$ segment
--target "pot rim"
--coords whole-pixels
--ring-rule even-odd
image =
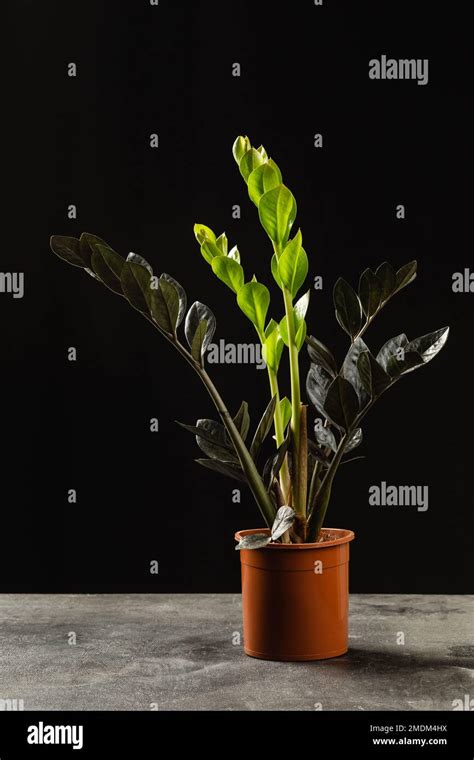
[[[252,549],[246,551],[277,550],[318,550],[348,543],[352,541],[355,537],[354,532],[348,529],[334,528],[323,528],[321,531],[340,534],[338,538],[330,541],[309,543],[293,544],[288,544],[276,543],[268,545],[259,549]],[[237,531],[233,536],[238,543],[242,537],[258,533],[264,533],[270,536],[270,529],[266,528],[260,528],[256,529],[248,529]]]

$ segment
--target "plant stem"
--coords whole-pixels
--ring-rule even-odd
[[[299,468],[300,446],[301,406],[300,380],[299,373],[299,355],[295,340],[296,335],[293,311],[292,298],[288,290],[284,287],[283,292],[288,331],[291,390],[291,401],[292,409],[291,428],[293,436],[294,454],[295,460],[293,469],[295,474],[294,500],[293,507],[295,511],[303,515],[306,513],[306,507],[305,500],[302,499],[302,485],[298,476]],[[304,457],[306,452],[301,452]]]
[[[268,373],[271,392],[272,397],[276,396],[276,404],[274,416],[275,437],[277,448],[283,444],[285,432],[283,426],[283,422],[280,404],[280,397],[277,373],[268,366]],[[285,504],[288,504],[291,487],[291,482],[287,457],[285,456],[280,473],[280,485],[283,495]]]

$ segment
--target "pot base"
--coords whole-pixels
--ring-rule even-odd
[[[244,652],[247,656],[259,659],[274,661],[295,662],[314,661],[335,658],[345,655],[348,651],[348,648],[339,650],[335,650],[319,654],[294,656],[295,655],[280,655],[276,656],[259,652],[255,652],[244,647]]]

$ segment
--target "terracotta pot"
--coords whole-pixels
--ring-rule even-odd
[[[348,577],[349,543],[355,537],[352,531],[340,529],[323,529],[323,533],[335,538],[320,543],[302,544],[272,544],[261,549],[241,550],[242,590],[244,650],[247,655],[259,658],[283,661],[305,661],[336,657],[348,652]],[[270,531],[255,529],[237,532],[234,538],[239,541],[245,535]]]

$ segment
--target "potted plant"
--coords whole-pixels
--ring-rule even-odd
[[[236,538],[241,557],[245,652],[251,656],[280,660],[308,660],[334,657],[347,652],[349,542],[355,537],[351,531],[324,527],[335,472],[362,440],[361,422],[377,400],[406,374],[428,363],[444,346],[450,329],[446,327],[410,341],[404,333],[389,339],[374,356],[362,338],[369,326],[394,295],[416,278],[416,260],[396,270],[386,261],[374,271],[367,269],[361,275],[357,291],[343,279],[338,279],[333,291],[336,319],[351,341],[340,368],[330,350],[315,337],[307,335],[306,317],[311,291],[301,294],[309,268],[300,229],[291,237],[297,213],[296,198],[283,182],[281,171],[262,146],[254,149],[247,137],[238,137],[233,146],[234,156],[271,245],[271,273],[282,295],[280,312],[274,306],[270,317],[270,291],[264,284],[246,276],[237,246],[230,248],[225,233],[217,235],[206,225],[196,224],[194,230],[202,255],[217,277],[235,294],[238,306],[253,325],[260,341],[268,375],[269,402],[251,438],[249,409],[245,400],[233,416],[206,370],[205,355],[217,325],[213,312],[197,300],[188,310],[185,289],[170,274],[155,275],[148,261],[133,253],[125,259],[97,236],[83,232],[80,238],[52,236],[52,252],[126,299],[182,356],[204,384],[216,408],[219,420],[199,419],[195,425],[181,424],[194,435],[205,457],[196,461],[213,471],[247,483],[260,510],[265,528],[238,531]],[[306,380],[307,397],[316,416],[314,424],[308,424],[308,408],[302,399],[300,365],[301,351],[306,345],[311,363]],[[278,378],[283,352],[289,352],[291,398],[282,397]],[[276,448],[270,456],[263,457],[263,445],[272,430]],[[184,320],[184,341],[180,337]],[[314,438],[307,433],[314,428]]]

